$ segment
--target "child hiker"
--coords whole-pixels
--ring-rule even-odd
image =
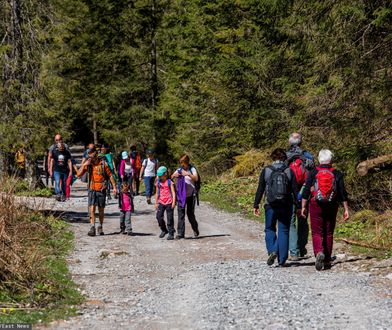
[[[119,195],[120,220],[120,227],[121,233],[126,234],[132,236],[133,232],[132,231],[131,217],[131,213],[133,209],[132,204],[132,195],[130,189],[130,184],[127,182],[123,182],[121,188]]]
[[[156,217],[161,231],[160,238],[163,238],[168,232],[167,240],[173,240],[175,231],[174,226],[174,214],[173,214],[176,202],[176,198],[174,186],[172,180],[168,178],[167,168],[164,166],[158,167],[157,173],[158,179],[156,184],[155,207],[157,211]],[[167,217],[167,227],[164,220],[164,216],[165,210]]]

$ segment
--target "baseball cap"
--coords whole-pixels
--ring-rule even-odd
[[[157,176],[159,177],[163,175],[167,172],[167,168],[164,166],[160,166],[157,171]]]
[[[123,160],[128,158],[129,156],[127,151],[123,151],[121,154],[121,156]]]

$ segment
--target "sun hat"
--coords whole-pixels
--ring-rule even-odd
[[[164,166],[160,166],[157,171],[157,176],[159,177],[165,174],[166,172],[167,174],[167,168]]]
[[[128,158],[129,156],[127,151],[123,151],[121,154],[122,159],[124,160]]]

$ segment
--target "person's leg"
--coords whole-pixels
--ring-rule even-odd
[[[299,257],[298,238],[298,219],[296,215],[296,208],[294,204],[293,206],[293,210],[290,221],[289,240],[289,244],[290,256],[295,257]]]
[[[150,177],[144,177],[145,193],[147,199],[149,199],[151,195],[151,194]]]
[[[329,207],[326,211],[325,209],[326,214],[326,218],[325,239],[326,243],[325,244],[325,262],[330,264],[331,260],[333,245],[333,236],[336,223],[336,220],[338,208],[337,204]]]
[[[68,176],[66,180],[66,193],[65,195],[68,200],[70,197],[70,193],[72,180],[72,176]]]
[[[65,199],[66,193],[67,179],[67,175],[66,173],[62,173],[60,174],[61,180],[61,193],[62,197],[64,197]]]
[[[318,203],[312,200],[310,201],[309,210],[311,227],[313,247],[314,254],[316,257],[318,253],[323,252],[323,217],[322,210]]]
[[[174,226],[174,210],[171,205],[168,205],[166,208],[167,221],[167,225],[168,231],[170,236],[174,235],[175,231]]]
[[[308,242],[309,230],[309,226],[307,217],[298,217],[297,223],[298,225],[298,245],[299,253],[300,257],[304,257],[307,253],[307,251],[306,246]]]
[[[177,235],[179,238],[183,238],[185,235],[185,218],[186,204],[183,209],[178,202],[177,211],[178,209],[178,214]]]
[[[96,205],[91,205],[90,208],[90,224],[93,226],[95,226],[95,217]]]
[[[293,209],[291,207],[287,209],[282,209],[278,211],[278,255],[279,265],[284,265],[288,257],[289,241],[289,235],[290,227],[292,216]]]
[[[125,223],[126,227],[125,230],[128,235],[131,235],[132,234],[132,230],[131,215],[131,211],[126,211],[125,216]]]
[[[276,217],[274,211],[271,207],[267,206],[265,209],[265,240],[268,254],[275,253],[277,253],[277,245],[276,224]]]
[[[58,197],[61,193],[60,186],[60,173],[55,171],[53,174],[54,179],[55,183],[55,193]]]
[[[139,195],[140,181],[139,179],[140,171],[137,171],[135,176],[136,190],[136,195]]]
[[[168,232],[164,218],[165,206],[159,203],[158,208],[156,215],[156,218],[158,222],[158,224],[162,232]]]
[[[125,220],[126,212],[121,210],[120,213],[120,232],[124,232],[125,230]]]
[[[187,210],[186,211],[188,219],[194,232],[195,236],[199,236],[198,223],[195,216],[195,197],[193,196],[191,196],[186,198],[186,206]]]

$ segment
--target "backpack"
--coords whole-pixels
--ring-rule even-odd
[[[292,162],[290,162],[289,166],[292,170],[294,173],[298,186],[302,186],[305,182],[307,175],[306,167],[305,164],[304,160],[300,157],[296,157]]]
[[[268,179],[267,184],[267,189],[266,198],[268,204],[275,207],[284,206],[288,204],[290,200],[291,193],[289,187],[290,181],[289,183],[289,178],[285,172],[288,167],[281,167],[277,168],[273,166],[267,167],[272,171]]]
[[[108,184],[109,178],[106,173],[105,169],[106,165],[105,166],[106,162],[102,159],[101,160],[101,165],[104,178],[106,182],[105,182],[104,186],[107,186],[103,189],[105,190],[106,189]],[[92,173],[92,166],[91,163],[88,167],[88,187],[90,188],[91,179]]]
[[[195,189],[195,193],[197,205],[199,206],[199,194],[201,187],[201,178],[198,170],[194,166],[190,164],[189,167],[189,171],[192,171],[192,167],[193,168],[197,171],[198,181],[194,183]]]
[[[323,203],[327,203],[331,202],[335,199],[336,195],[336,180],[335,176],[333,172],[335,168],[322,168],[318,167],[317,170],[318,171],[315,177],[314,189],[312,193],[316,201]]]
[[[134,167],[138,172],[141,169],[142,165],[142,161],[141,156],[139,152],[138,153],[137,151],[136,156],[134,159]]]

